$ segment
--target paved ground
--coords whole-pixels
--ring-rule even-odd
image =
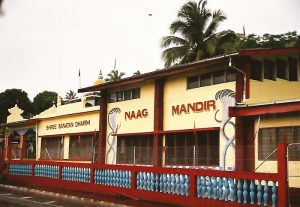
[[[170,205],[166,205],[162,204],[143,201],[135,201],[131,199],[125,198],[119,198],[92,194],[88,194],[80,192],[71,192],[61,191],[57,189],[56,192],[46,191],[16,186],[13,186],[0,184],[0,207],[52,207],[86,207],[90,206],[92,207],[96,206],[105,207],[128,207],[132,206],[139,207],[170,207]]]

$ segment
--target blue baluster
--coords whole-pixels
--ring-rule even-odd
[[[158,174],[155,174],[155,191],[158,192],[159,190],[159,178]]]
[[[163,192],[166,193],[167,193],[167,178],[166,174],[163,174]]]
[[[255,200],[255,194],[254,190],[255,190],[254,182],[255,181],[251,180],[250,187],[250,196],[251,204],[254,204]]]
[[[163,192],[163,174],[160,174],[159,183],[159,192]]]
[[[167,193],[171,193],[171,181],[170,174],[167,174]]]
[[[208,177],[207,182],[207,196],[210,200],[211,196],[212,187],[211,183],[211,179],[212,178]]]
[[[238,179],[237,190],[238,203],[241,203],[242,201],[242,186],[241,181],[242,180]]]
[[[277,201],[277,190],[276,181],[271,181],[273,182],[272,191],[272,207],[276,207]]]
[[[223,178],[219,177],[218,186],[218,190],[219,200],[223,200]]]
[[[202,193],[202,198],[205,198],[206,194],[206,176],[204,176],[202,182],[202,192],[201,195]]]
[[[201,177],[199,176],[197,176],[197,197],[200,197],[201,195]]]
[[[264,206],[267,206],[268,204],[268,196],[269,198],[268,191],[268,180],[265,181],[264,192],[264,196],[263,194],[264,202]]]
[[[224,195],[225,199],[224,197],[225,201],[228,201],[229,189],[228,179],[226,178],[224,178],[224,182],[225,190]]]
[[[246,178],[244,181],[243,188],[243,194],[244,204],[247,204],[248,200],[248,186]]]
[[[217,197],[217,178],[216,177],[212,177],[213,187],[213,199],[215,199],[216,201]]]
[[[175,182],[176,188],[175,189],[175,193],[179,195],[180,193],[180,178],[178,174],[176,174],[175,177]]]
[[[231,201],[234,202],[235,202],[235,196],[236,192],[235,187],[234,179],[231,178],[230,181],[230,189]]]
[[[181,195],[185,195],[185,180],[184,175],[180,175],[181,177]]]
[[[189,181],[189,176],[185,175],[185,195],[188,196],[189,194],[189,186],[190,188]]]
[[[138,172],[137,175],[136,181],[137,183],[136,182],[137,189],[140,189],[140,172]]]
[[[175,183],[175,178],[174,174],[171,174],[171,193],[174,194],[175,192],[175,186],[176,188]]]
[[[150,176],[151,180],[150,185],[150,189],[151,191],[155,191],[155,178],[153,173],[151,171]]]

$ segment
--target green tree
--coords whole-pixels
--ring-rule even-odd
[[[113,70],[108,74],[106,79],[104,80],[107,82],[117,81],[122,79],[122,77],[126,74],[123,72],[119,72],[119,71],[115,69]]]
[[[29,118],[32,112],[31,100],[28,98],[28,94],[24,91],[21,89],[8,89],[1,93],[0,94],[0,123],[6,123],[7,117],[9,114],[8,109],[13,107],[17,104],[20,109],[24,110],[23,114],[21,115],[25,118]]]
[[[201,0],[197,3],[193,1],[188,2],[182,6],[177,15],[178,18],[170,25],[170,31],[172,35],[163,37],[161,43],[161,47],[166,48],[161,55],[165,62],[165,66],[168,67],[177,63],[186,63],[198,60],[220,54],[230,51],[227,43],[231,41],[232,45],[235,42],[236,36],[234,32],[229,30],[218,33],[216,31],[220,23],[227,19],[221,10],[217,10],[213,12],[206,8],[207,0]],[[234,50],[235,48],[230,47]]]
[[[57,98],[58,94],[56,92],[50,91],[43,91],[35,96],[33,100],[32,107],[33,105],[34,113],[37,114],[38,114],[47,109],[54,105],[52,104],[57,102]]]
[[[72,90],[68,90],[70,91],[66,93],[65,99],[70,100],[78,98],[77,97],[77,93]]]
[[[134,71],[133,76],[137,76],[141,75],[141,72],[139,70],[135,72]]]

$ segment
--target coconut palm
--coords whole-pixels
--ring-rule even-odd
[[[77,98],[77,94],[72,90],[68,90],[70,91],[66,93],[65,99],[69,100],[76,99]]]
[[[235,39],[235,34],[231,30],[215,33],[220,23],[227,19],[221,10],[217,10],[213,12],[206,8],[207,2],[206,0],[201,0],[197,3],[192,1],[188,2],[182,6],[177,15],[178,18],[170,25],[170,31],[172,35],[163,37],[161,43],[161,47],[166,48],[161,55],[165,62],[165,66],[168,67],[174,64],[180,63],[186,63],[216,55],[229,50],[225,43],[232,41],[233,43]]]
[[[122,79],[122,77],[126,74],[123,72],[119,72],[118,70],[114,69],[109,73],[108,72],[107,78],[104,80],[108,82],[116,81]]]

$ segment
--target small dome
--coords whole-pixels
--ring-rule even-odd
[[[102,84],[106,82],[107,81],[103,80],[102,71],[100,70],[99,74],[98,79],[94,81],[93,85],[98,85]]]
[[[94,81],[93,85],[97,85],[105,83],[106,81],[102,79],[98,79]]]

